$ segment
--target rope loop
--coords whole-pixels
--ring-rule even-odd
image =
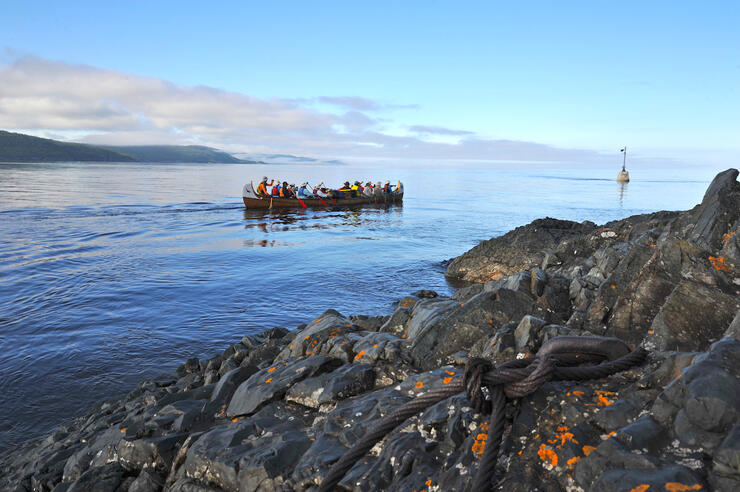
[[[490,361],[479,357],[472,357],[466,364],[463,378],[466,394],[471,407],[478,413],[490,413],[490,403],[487,399],[482,389],[483,379],[484,375],[492,370],[494,366]]]

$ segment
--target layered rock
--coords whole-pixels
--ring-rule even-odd
[[[51,491],[119,490],[138,491],[185,491],[310,490],[320,484],[332,464],[381,418],[421,394],[461,380],[467,358],[479,354],[497,363],[534,354],[547,340],[560,335],[612,335],[652,350],[648,363],[604,380],[580,382],[547,382],[533,394],[509,403],[502,453],[496,467],[496,490],[590,490],[623,491],[740,489],[740,201],[736,170],[727,170],[712,182],[701,204],[685,213],[663,212],[632,217],[600,226],[544,219],[487,242],[449,264],[448,275],[479,282],[458,290],[450,299],[425,290],[400,300],[391,316],[345,316],[333,309],[293,331],[277,328],[246,337],[208,360],[189,359],[171,374],[144,381],[123,399],[102,403],[41,441],[33,442],[0,457],[0,489]],[[399,426],[350,469],[340,484],[341,490],[469,490],[486,443],[487,416],[476,413],[462,393],[433,405]]]

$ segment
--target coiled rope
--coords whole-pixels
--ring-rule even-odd
[[[648,352],[640,347],[632,349],[619,339],[600,337],[555,337],[545,343],[534,358],[508,361],[495,367],[487,360],[474,357],[467,362],[463,379],[452,382],[446,387],[424,393],[385,416],[333,465],[319,487],[318,492],[331,492],[356,462],[389,433],[410,417],[443,400],[464,391],[472,407],[478,412],[490,414],[486,446],[471,490],[477,492],[490,491],[493,486],[494,471],[505,426],[505,407],[507,399],[520,398],[534,392],[544,383],[551,380],[566,380],[577,381],[603,378],[641,364],[647,359]],[[488,398],[484,395],[483,386],[488,389]],[[578,366],[584,362],[592,364]]]

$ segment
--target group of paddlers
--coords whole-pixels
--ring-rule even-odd
[[[355,181],[352,186],[349,181],[345,181],[341,187],[334,189],[325,186],[323,182],[316,186],[310,186],[306,181],[297,187],[295,184],[289,184],[284,180],[281,185],[279,180],[272,180],[268,183],[268,178],[264,176],[255,191],[259,197],[308,199],[315,198],[344,198],[365,197],[369,198],[379,196],[383,194],[390,194],[394,192],[393,187],[388,180],[383,185],[379,180],[375,185],[368,180],[364,185],[359,181]]]

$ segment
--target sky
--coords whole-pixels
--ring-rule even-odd
[[[586,162],[620,160],[619,149],[626,145],[633,156],[646,162],[737,165],[740,151],[740,3],[734,1],[442,2],[437,1],[371,2],[167,2],[49,2],[0,0],[0,128],[65,140],[115,144],[201,144],[243,153],[289,153],[324,158],[415,158]]]

